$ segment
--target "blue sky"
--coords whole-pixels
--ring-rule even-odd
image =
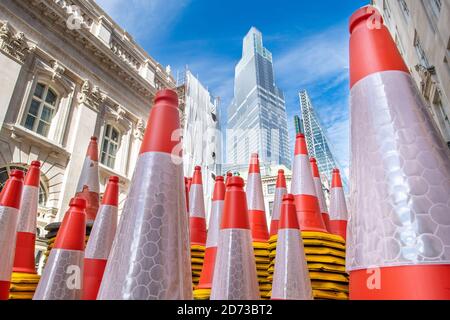
[[[358,8],[368,3],[368,0],[347,0],[343,1],[329,0],[314,1],[298,0],[227,0],[96,0],[106,11],[114,19],[135,38],[138,43],[163,65],[170,65],[174,76],[186,66],[210,89],[213,94],[221,97],[224,109],[228,106],[233,94],[234,67],[240,58],[242,49],[242,39],[253,25],[263,33],[264,44],[273,54],[276,83],[285,93],[291,143],[294,137],[293,116],[300,112],[298,97],[298,91],[302,89],[308,90],[321,120],[327,131],[334,152],[344,169],[348,168],[348,18]]]

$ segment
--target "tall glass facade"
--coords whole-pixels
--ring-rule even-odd
[[[258,152],[260,159],[261,167],[280,164],[290,167],[289,140],[284,95],[275,85],[272,55],[263,45],[262,33],[253,26],[243,40],[243,48],[242,57],[235,69],[234,98],[228,110],[227,139],[227,169],[239,171],[247,166],[251,153]]]
[[[299,94],[301,113],[302,126],[305,136],[307,144],[309,155],[316,158],[320,174],[327,179],[329,184],[331,183],[332,173],[333,168],[340,168],[339,164],[333,155],[325,130],[321,126],[319,119],[315,111],[309,96],[306,90],[302,90]],[[348,182],[344,172],[341,169],[341,174],[345,191],[348,190]]]

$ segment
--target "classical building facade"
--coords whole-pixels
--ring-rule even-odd
[[[432,115],[445,140],[450,148],[450,22],[450,0],[372,0],[372,2],[379,10],[411,72],[416,83],[430,109]]]
[[[158,89],[177,87],[171,75],[146,52],[92,0],[1,0],[0,8],[0,185],[5,182],[11,169],[18,168],[26,169],[32,160],[41,160],[42,170],[39,204],[38,233],[41,238],[44,234],[44,226],[51,222],[61,220],[70,199],[74,195],[90,136],[98,136],[100,154],[99,163],[101,191],[105,189],[105,183],[110,175],[119,175],[121,188],[120,202],[123,203],[133,171],[154,95]]]

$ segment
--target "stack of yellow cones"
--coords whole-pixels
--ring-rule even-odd
[[[13,272],[12,275],[10,288],[9,299],[14,300],[30,300],[32,299],[37,286],[40,279],[40,275],[29,273],[25,273]]]
[[[205,246],[193,244],[191,246],[191,265],[192,273],[193,291],[199,282],[204,260],[205,252]]]
[[[312,284],[314,299],[348,300],[348,284],[349,280],[348,275],[345,270],[345,241],[341,236],[320,232],[315,232],[303,231],[302,235],[307,263]]]
[[[268,278],[269,275],[268,272],[270,260],[269,255],[268,242],[253,242],[253,245],[256,265],[260,294],[262,299],[270,299],[271,282]]]

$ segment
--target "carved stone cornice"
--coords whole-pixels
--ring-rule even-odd
[[[98,86],[91,84],[89,80],[85,80],[78,95],[78,102],[83,103],[92,108],[94,111],[99,112],[101,104],[106,100],[107,94],[101,90]]]
[[[33,49],[33,47],[29,45],[24,33],[20,32],[16,32],[10,25],[7,21],[0,21],[0,50],[6,53],[22,63],[25,62],[28,55]]]
[[[144,136],[146,128],[146,124],[144,120],[143,119],[139,119],[134,128],[133,133],[133,134],[136,139],[142,140]]]

